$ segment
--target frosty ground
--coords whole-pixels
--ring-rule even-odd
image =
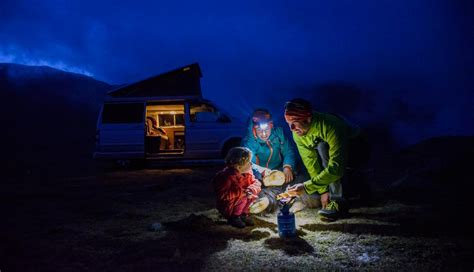
[[[403,198],[388,186],[376,186],[394,173],[376,169],[371,175],[374,199],[367,203],[353,203],[350,217],[331,223],[319,221],[316,209],[307,209],[296,214],[298,238],[288,240],[280,239],[277,234],[276,215],[258,216],[256,226],[240,230],[227,225],[214,208],[214,200],[210,180],[220,166],[183,167],[179,168],[91,169],[83,164],[84,169],[77,169],[53,176],[43,172],[27,172],[18,178],[11,178],[3,182],[1,193],[2,222],[0,228],[0,271],[184,271],[291,270],[303,271],[326,270],[409,270],[413,271],[452,270],[473,270],[472,223],[458,216],[452,217],[445,205],[436,205],[438,199],[442,202],[443,195],[435,194],[427,201],[415,201],[411,198]],[[390,180],[390,184],[405,184],[421,177],[409,175]]]

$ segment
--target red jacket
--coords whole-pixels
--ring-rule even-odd
[[[232,167],[227,167],[217,173],[213,180],[213,184],[217,199],[216,200],[216,207],[223,216],[229,217],[240,199],[247,196],[245,192],[246,189],[250,189],[255,196],[261,191],[261,183],[250,173],[245,173],[241,174],[238,170]]]

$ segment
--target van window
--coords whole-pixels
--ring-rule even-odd
[[[114,124],[123,123],[142,123],[144,120],[143,114],[144,112],[144,103],[123,103],[121,104],[104,104],[102,116],[102,123],[116,123]]]
[[[190,121],[193,122],[220,122],[227,123],[231,121],[229,117],[228,117],[224,114],[220,113],[214,105],[206,103],[192,103],[194,104],[190,104]]]
[[[193,104],[190,104],[190,120],[193,122],[199,122],[204,120],[198,120],[196,112],[197,113],[202,113],[201,116],[205,116],[206,118],[205,119],[207,122],[213,119],[215,119],[212,121],[217,121],[218,114],[217,109],[212,105],[205,103],[197,103]]]
[[[160,114],[158,115],[159,119],[159,126],[165,127],[174,126],[174,115],[170,114]]]
[[[178,126],[184,126],[184,114],[180,113],[167,114],[163,113],[164,114],[158,114],[159,121],[158,125],[163,127]]]
[[[176,114],[175,117],[175,125],[178,126],[183,126],[185,125],[184,118],[184,114]]]

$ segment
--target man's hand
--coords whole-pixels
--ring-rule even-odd
[[[305,192],[304,188],[304,184],[303,183],[299,183],[292,186],[289,186],[287,189],[288,194],[291,196],[297,196],[301,195]]]
[[[329,192],[327,192],[322,194],[321,193],[320,198],[323,210],[324,209],[325,209],[329,202]]]
[[[287,183],[293,181],[294,177],[293,172],[291,168],[287,166],[286,165],[283,169],[283,171],[285,175],[285,183]]]

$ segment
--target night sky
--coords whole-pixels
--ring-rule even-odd
[[[287,99],[297,96],[310,98],[317,108],[342,111],[363,124],[385,123],[401,144],[412,143],[431,135],[474,135],[472,106],[474,85],[474,6],[473,1],[425,0],[327,1],[88,1],[43,0],[39,1],[4,0],[0,2],[0,61],[34,65],[46,65],[73,72],[83,73],[112,84],[129,83],[198,61],[203,71],[202,83],[204,96],[242,116],[249,114],[254,107],[267,107],[274,111],[277,122],[282,120],[282,105]],[[359,91],[353,106],[352,101],[331,102],[317,94],[326,85],[338,89]]]

